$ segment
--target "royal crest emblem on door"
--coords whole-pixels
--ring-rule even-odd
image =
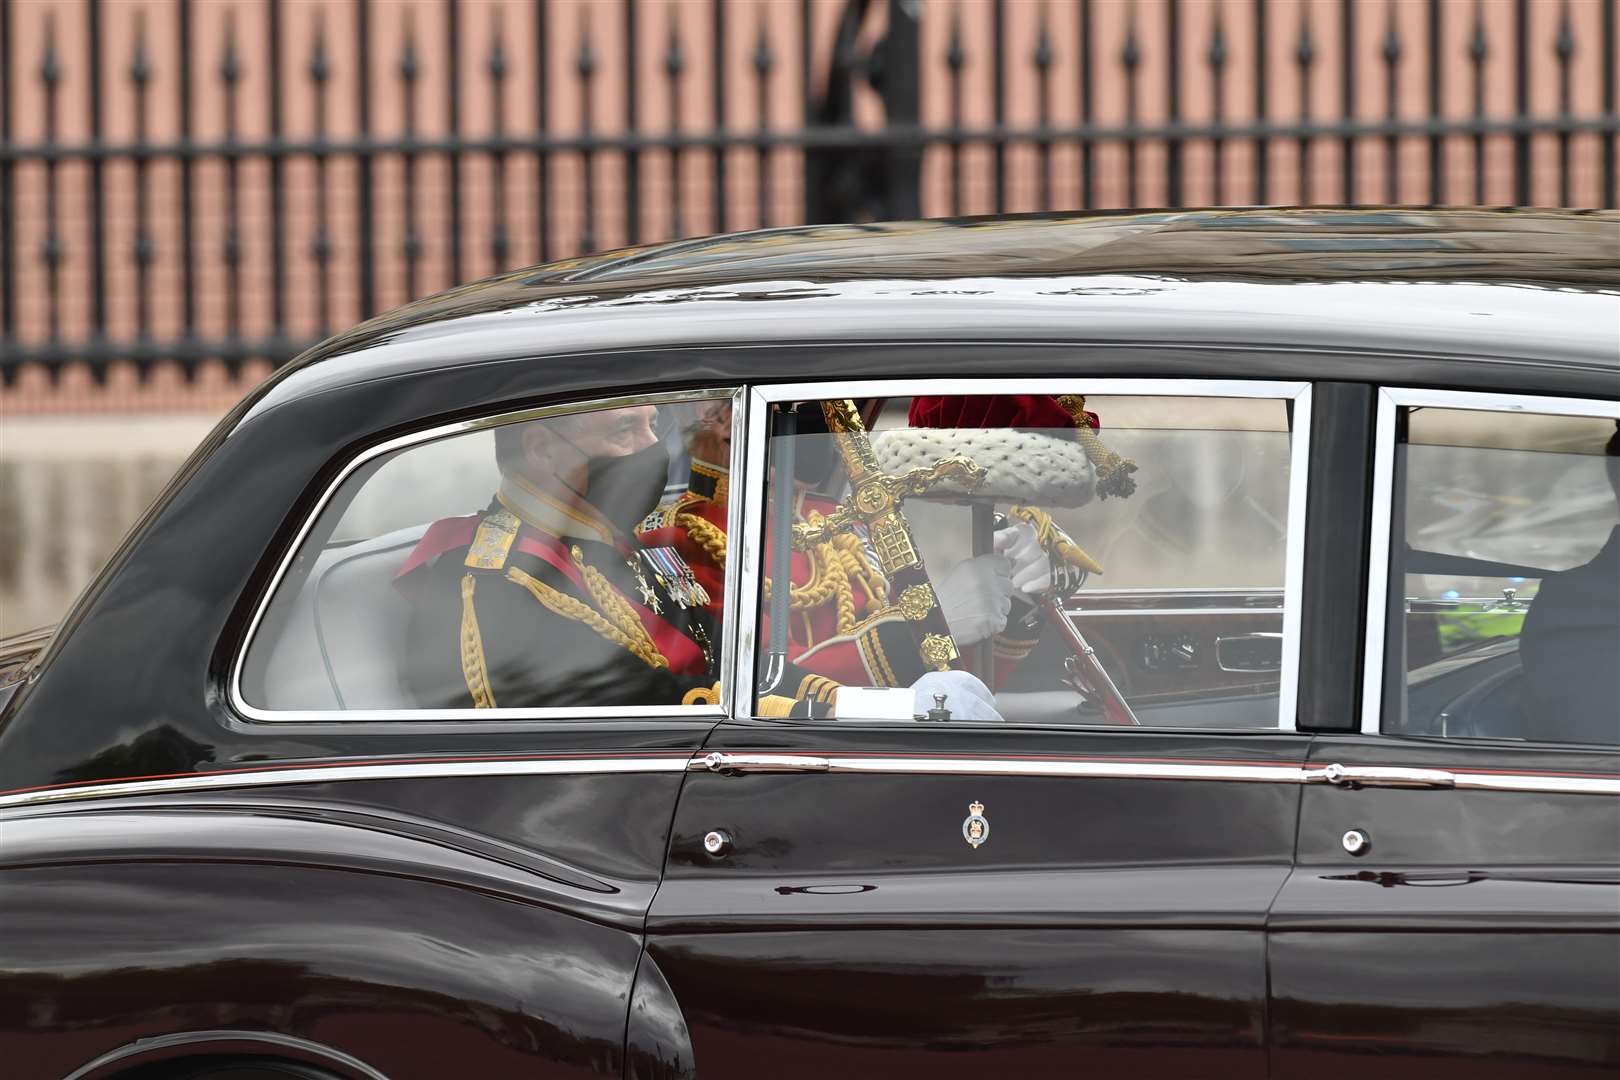
[[[990,824],[984,814],[984,805],[977,801],[970,803],[969,816],[962,822],[962,834],[965,841],[975,849],[987,841],[990,831]]]

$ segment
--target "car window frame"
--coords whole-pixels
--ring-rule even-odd
[[[1529,395],[1516,393],[1380,386],[1377,392],[1367,574],[1367,600],[1363,654],[1360,734],[1403,738],[1400,732],[1384,732],[1386,645],[1392,629],[1388,623],[1394,498],[1394,470],[1399,420],[1402,408],[1426,407],[1511,414],[1594,417],[1620,421],[1620,400]],[[1582,746],[1526,739],[1513,745],[1538,746]],[[1483,741],[1453,737],[1454,741],[1464,745]],[[1592,746],[1587,749],[1602,750],[1611,748]]]
[[[1311,416],[1312,384],[1310,380],[1163,378],[1122,378],[1046,375],[1037,377],[838,380],[752,385],[747,393],[746,462],[742,471],[734,471],[733,489],[746,488],[742,529],[732,529],[731,550],[739,553],[739,592],[727,644],[736,661],[722,698],[731,715],[769,723],[773,718],[757,716],[753,676],[756,671],[762,578],[769,425],[766,420],[771,405],[782,401],[959,394],[1023,394],[1078,393],[1097,395],[1270,399],[1286,402],[1290,410],[1290,449],[1283,594],[1283,654],[1279,680],[1278,723],[1274,728],[1199,727],[1199,732],[1272,734],[1298,732],[1298,692],[1302,645],[1306,510],[1312,430]],[[1184,731],[1180,728],[1130,728],[1093,724],[1042,725],[1043,729],[1099,731]],[[893,730],[894,721],[841,721],[851,727],[868,725]],[[952,730],[979,725],[953,723]]]
[[[299,552],[348,478],[368,463],[398,451],[483,430],[550,417],[640,405],[658,405],[730,399],[732,406],[732,445],[730,467],[734,476],[743,465],[746,387],[737,383],[721,386],[569,400],[488,414],[470,419],[420,429],[379,442],[349,456],[303,518],[286,549],[271,553],[277,566],[254,605],[252,617],[232,659],[227,682],[228,706],[243,720],[264,724],[363,725],[545,721],[670,720],[720,720],[729,715],[727,697],[714,704],[669,705],[452,708],[317,710],[271,709],[249,703],[242,692],[242,673],[265,616]],[[735,682],[736,653],[729,650],[733,637],[723,618],[720,635],[724,646],[719,681],[723,687]],[[734,619],[739,577],[735,565],[726,566],[724,611]],[[742,484],[730,486],[728,513],[735,516],[742,514]]]

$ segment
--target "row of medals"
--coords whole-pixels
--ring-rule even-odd
[[[669,547],[643,548],[638,554],[666,594],[683,610],[704,607],[711,601],[706,589],[697,581],[693,571],[676,549]],[[663,606],[657,592],[647,580],[639,563],[631,558],[629,564],[637,579],[642,602],[656,614],[663,614]]]
[[[710,596],[679,552],[672,547],[652,547],[638,551],[639,561],[633,557],[627,561],[636,578],[642,603],[658,615],[663,615],[663,604],[658,594],[643,572],[642,563],[650,571],[667,596],[683,611],[708,606]],[[707,667],[713,665],[712,645],[702,624],[695,621],[685,628],[703,651]]]

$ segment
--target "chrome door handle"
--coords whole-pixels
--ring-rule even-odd
[[[1390,787],[1443,789],[1455,787],[1456,775],[1446,770],[1419,768],[1379,766],[1349,766],[1333,763],[1319,769],[1306,769],[1306,781],[1326,783],[1346,787]]]
[[[828,758],[808,755],[780,753],[727,753],[719,751],[691,759],[688,768],[692,770],[705,770],[718,773],[760,773],[827,772],[832,764]]]

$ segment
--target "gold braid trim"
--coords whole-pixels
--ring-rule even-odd
[[[639,617],[629,603],[598,570],[585,562],[580,548],[576,545],[570,548],[571,559],[580,572],[591,595],[596,604],[621,632],[631,639],[643,644],[649,651],[663,659],[658,652]],[[666,659],[662,666],[668,667]]]
[[[716,565],[723,569],[725,565],[727,554],[727,538],[725,532],[716,525],[696,514],[689,512],[678,512],[674,518],[674,525],[685,529],[688,535],[705,550]]]
[[[853,633],[857,625],[855,601],[852,581],[859,582],[871,601],[887,596],[887,584],[866,558],[865,547],[859,537],[849,534],[837,534],[832,539],[820,542],[810,549],[811,577],[803,586],[790,586],[790,608],[797,610],[818,608],[830,601],[834,601],[837,614],[837,635]],[[771,596],[772,582],[768,578],[765,584],[765,598]],[[810,520],[814,523],[820,521],[820,514],[811,513]]]
[[[848,567],[842,553],[830,548],[823,550],[818,547],[817,554],[825,559],[826,575],[833,587],[839,633],[846,633],[853,628],[855,621],[854,597]]]
[[[815,674],[809,674],[802,679],[795,697],[799,699],[808,699],[822,703],[829,703],[833,701],[840,684],[830,678]]]
[[[840,553],[846,572],[861,583],[870,600],[875,602],[888,597],[888,584],[878,569],[868,558],[866,547],[859,537],[850,533],[838,533],[831,541]]]
[[[865,666],[873,677],[875,685],[885,687],[895,687],[901,684],[884,651],[878,632],[878,628],[874,625],[861,632],[857,637],[857,645]]]
[[[845,532],[816,545],[810,552],[812,577],[804,586],[790,586],[790,608],[798,610],[817,608],[832,600],[836,605],[838,634],[849,634],[856,627],[856,611],[852,581],[859,582],[871,602],[887,596],[887,584],[866,558],[865,547],[859,537]],[[695,513],[677,511],[672,524],[684,529],[689,537],[706,551],[717,567],[724,568],[728,551],[727,535],[720,527]],[[765,582],[765,598],[771,595],[771,581]],[[809,519],[814,523],[820,520],[820,514],[812,513]]]
[[[1083,395],[1058,395],[1055,400],[1070,416],[1077,428],[1077,440],[1096,469],[1098,477],[1097,491],[1100,498],[1105,499],[1110,496],[1127,497],[1136,491],[1136,483],[1130,474],[1137,471],[1136,463],[1107,448],[1101,441],[1085,412],[1085,399]]]
[[[474,605],[475,576],[470,573],[464,575],[461,585],[462,605],[462,617],[460,637],[460,658],[464,678],[475,708],[495,708],[496,704],[488,679],[487,665]]]
[[[760,717],[773,718],[789,718],[797,702],[794,698],[777,695],[760,695],[756,702],[755,714]]]
[[[690,690],[685,694],[682,700],[681,705],[718,704],[721,685],[717,682],[711,687],[697,687]]]
[[[1061,527],[1057,526],[1049,513],[1039,508],[1026,506],[1013,506],[1008,508],[1011,516],[1030,524],[1035,528],[1037,541],[1050,553],[1068,563],[1092,573],[1104,573],[1101,565],[1074,542]]]
[[[566,618],[582,623],[602,637],[634,654],[650,667],[667,669],[670,663],[657,649],[633,611],[629,613],[636,623],[635,629],[640,632],[633,635],[614,625],[587,604],[564,594],[540,581],[518,568],[510,566],[506,572],[507,579],[524,587],[540,602],[550,610]]]

